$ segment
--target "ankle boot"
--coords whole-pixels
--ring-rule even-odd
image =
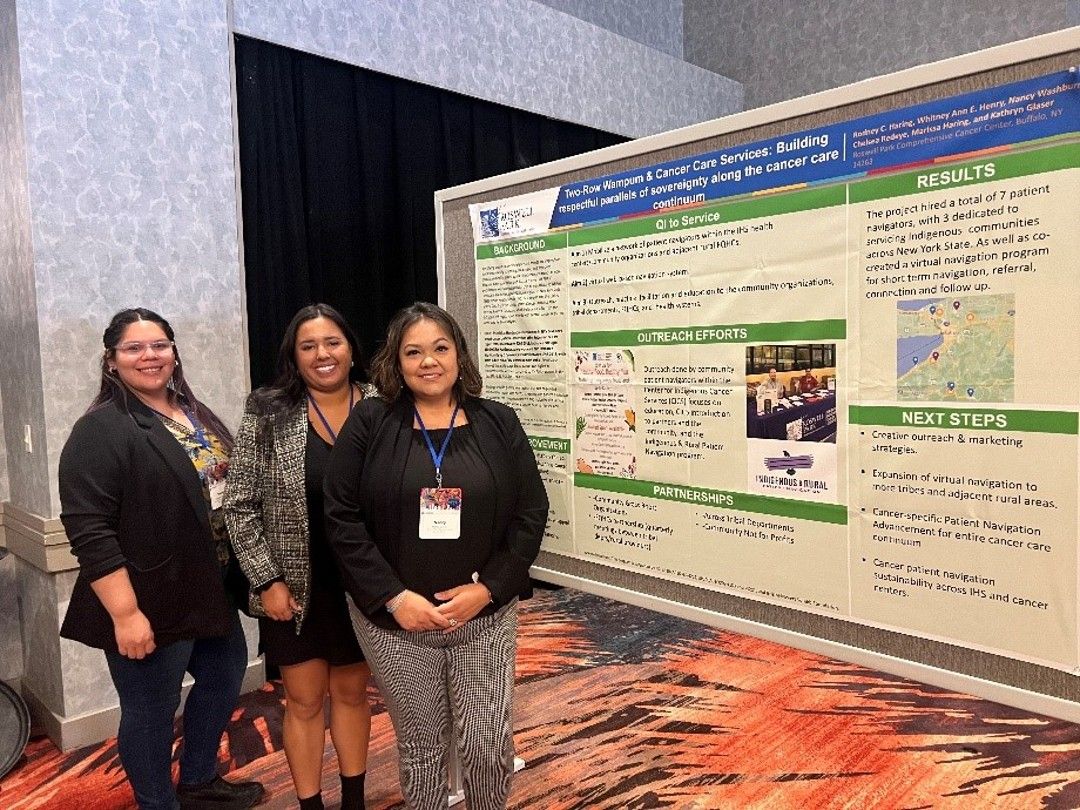
[[[366,772],[353,776],[341,776],[341,810],[365,810],[364,788]]]

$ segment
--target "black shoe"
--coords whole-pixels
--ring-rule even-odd
[[[198,785],[178,784],[176,793],[182,810],[223,810],[227,808],[248,808],[256,806],[264,799],[264,787],[258,782],[251,781],[231,783],[218,776],[209,782]]]

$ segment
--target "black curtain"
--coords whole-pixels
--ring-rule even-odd
[[[621,142],[624,138],[328,60],[248,38],[236,37],[242,211],[252,387],[269,383],[284,327],[299,307],[318,300],[337,306],[358,333],[367,361],[379,342],[394,311],[415,300],[437,300],[433,195],[436,190]]]

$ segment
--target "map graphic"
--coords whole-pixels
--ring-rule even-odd
[[[1014,397],[1015,306],[1013,294],[906,300],[897,301],[897,400],[976,402],[1012,402]]]

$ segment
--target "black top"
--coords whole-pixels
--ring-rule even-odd
[[[118,401],[87,414],[76,422],[60,456],[59,470],[60,517],[80,569],[61,630],[61,636],[113,652],[117,649],[112,620],[89,584],[122,567],[127,568],[139,607],[149,620],[158,647],[179,640],[227,635],[234,616],[226,597],[212,535],[202,481],[183,448],[153,412],[134,397],[128,397],[129,414]]]
[[[444,486],[457,486],[454,476],[462,475],[462,483],[471,480],[480,500],[463,484],[463,518],[469,521],[470,539],[455,541],[418,541],[419,486],[434,486],[434,468],[422,438],[413,428],[413,405],[404,397],[392,404],[373,398],[362,401],[349,416],[332,450],[325,481],[325,502],[328,537],[346,587],[359,609],[382,626],[397,627],[384,605],[416,577],[429,577],[424,593],[450,585],[467,585],[474,570],[499,605],[531,595],[529,569],[539,550],[548,514],[548,499],[530,445],[513,409],[493,401],[471,397],[462,404],[468,417],[467,440],[454,448],[460,437],[455,433],[444,464]],[[445,577],[413,571],[414,557],[408,553],[420,543],[435,543],[422,555],[442,554],[443,564],[455,566]],[[410,462],[426,461],[426,475],[408,478]],[[488,524],[489,543],[482,547],[479,539]],[[454,467],[446,467],[451,454],[455,456]]]
[[[308,512],[309,546],[309,556],[311,563],[312,589],[318,586],[335,590],[343,588],[336,564],[330,551],[326,536],[324,511],[323,482],[325,470],[332,446],[323,441],[309,421],[305,453],[305,493]]]
[[[442,464],[443,487],[462,489],[461,534],[460,539],[419,539],[419,495],[421,487],[435,487],[433,462],[420,430],[414,430],[398,495],[401,513],[405,518],[401,544],[387,561],[396,569],[406,587],[436,603],[434,593],[470,582],[472,575],[492,553],[495,501],[494,482],[491,471],[479,451],[471,424],[455,427]],[[437,451],[447,434],[446,428],[428,431]]]
[[[327,553],[326,542],[326,519],[323,515],[323,477],[326,473],[326,464],[330,456],[330,450],[335,446],[327,444],[315,429],[312,423],[308,421],[308,442],[303,453],[303,493],[308,501],[308,524],[309,548],[313,551],[316,545],[322,546],[323,551]]]

